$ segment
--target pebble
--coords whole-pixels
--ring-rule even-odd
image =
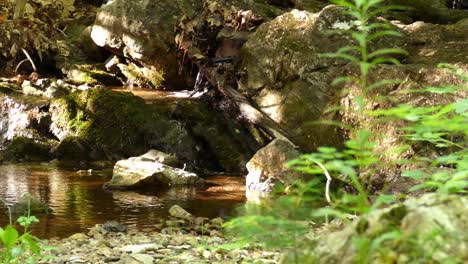
[[[79,233],[64,239],[55,239],[43,242],[48,246],[57,248],[49,253],[55,257],[51,260],[37,263],[43,264],[48,263],[65,263],[69,264],[92,263],[140,264],[159,263],[175,263],[179,264],[198,263],[228,264],[233,263],[277,263],[282,255],[278,252],[265,252],[260,248],[237,250],[215,250],[218,246],[232,242],[224,238],[222,228],[208,232],[202,236],[198,234],[195,229],[205,222],[211,225],[218,225],[222,224],[222,219],[211,220],[198,218],[198,225],[194,225],[194,221],[183,221],[183,227],[165,227],[167,234],[155,231],[135,232],[118,232],[126,229],[114,221],[104,229],[104,225],[98,225],[90,229],[88,234]]]

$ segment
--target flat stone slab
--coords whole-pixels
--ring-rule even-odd
[[[130,158],[125,160],[121,160],[116,163],[113,170],[113,178],[103,186],[106,188],[128,188],[152,185],[174,186],[179,185],[199,185],[204,183],[204,180],[200,178],[194,173],[189,172],[182,169],[174,168],[156,161],[137,158]]]

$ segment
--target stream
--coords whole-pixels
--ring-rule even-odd
[[[35,235],[41,238],[65,237],[78,232],[85,232],[96,224],[114,220],[127,225],[129,229],[134,229],[140,231],[154,229],[156,223],[168,216],[168,209],[173,205],[178,204],[196,216],[209,217],[226,216],[232,214],[234,209],[245,200],[244,178],[237,176],[212,176],[205,178],[208,182],[207,186],[200,188],[190,187],[165,189],[157,187],[136,191],[104,191],[101,185],[112,177],[111,169],[94,171],[91,173],[79,172],[79,168],[63,168],[46,163],[40,164],[0,165],[0,217],[0,227],[8,224],[7,206],[14,204],[23,194],[28,193],[32,196],[48,204],[54,212],[47,214],[34,214],[40,219],[39,223],[34,224],[32,230]]]

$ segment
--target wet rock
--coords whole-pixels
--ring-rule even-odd
[[[248,191],[270,192],[276,184],[280,183],[286,186],[291,184],[295,181],[301,179],[302,174],[293,170],[286,168],[285,163],[290,160],[297,158],[300,154],[299,152],[293,144],[287,140],[283,139],[276,139],[257,152],[247,164],[248,174],[246,178],[246,187]]]
[[[118,222],[114,221],[110,221],[105,223],[102,225],[103,230],[107,231],[108,232],[117,232],[121,233],[122,232],[126,232],[127,228],[122,224]]]
[[[62,161],[84,161],[92,159],[91,155],[94,154],[92,148],[89,143],[82,139],[78,137],[70,136],[71,137],[66,137],[62,139],[57,147],[53,151],[54,156],[58,159]],[[100,155],[96,152],[94,159],[99,159],[99,157],[103,158],[103,154]]]
[[[169,210],[170,215],[174,217],[184,219],[189,221],[193,221],[194,220],[194,216],[178,205],[173,205]]]
[[[35,162],[46,161],[50,160],[51,156],[50,146],[44,143],[36,141],[32,139],[24,137],[15,137],[6,147],[5,149],[0,152],[0,160],[8,162]]]
[[[199,178],[196,174],[188,172],[184,170],[171,167],[155,161],[141,160],[137,158],[132,158],[125,160],[121,160],[116,163],[113,170],[113,176],[111,180],[105,184],[105,188],[122,188],[137,187],[143,185],[147,186],[151,184],[167,186],[182,185],[194,185],[203,184],[203,179]]]

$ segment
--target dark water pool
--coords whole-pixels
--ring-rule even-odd
[[[98,223],[115,220],[127,225],[131,229],[143,230],[147,228],[153,228],[159,219],[167,217],[169,208],[173,205],[178,204],[196,216],[211,217],[224,216],[232,213],[234,208],[241,204],[244,200],[245,195],[244,183],[242,177],[217,176],[206,178],[209,183],[208,187],[202,188],[181,188],[163,189],[156,187],[140,191],[106,191],[102,189],[102,184],[111,178],[111,170],[95,171],[91,174],[79,173],[76,168],[60,168],[46,164],[29,164],[25,165],[0,165],[0,226],[5,226],[8,222],[7,206],[14,204],[22,195],[26,193],[47,203],[54,211],[49,214],[35,214],[40,218],[40,223],[36,224],[33,229],[34,234],[42,238],[65,237],[78,232],[83,232]]]

